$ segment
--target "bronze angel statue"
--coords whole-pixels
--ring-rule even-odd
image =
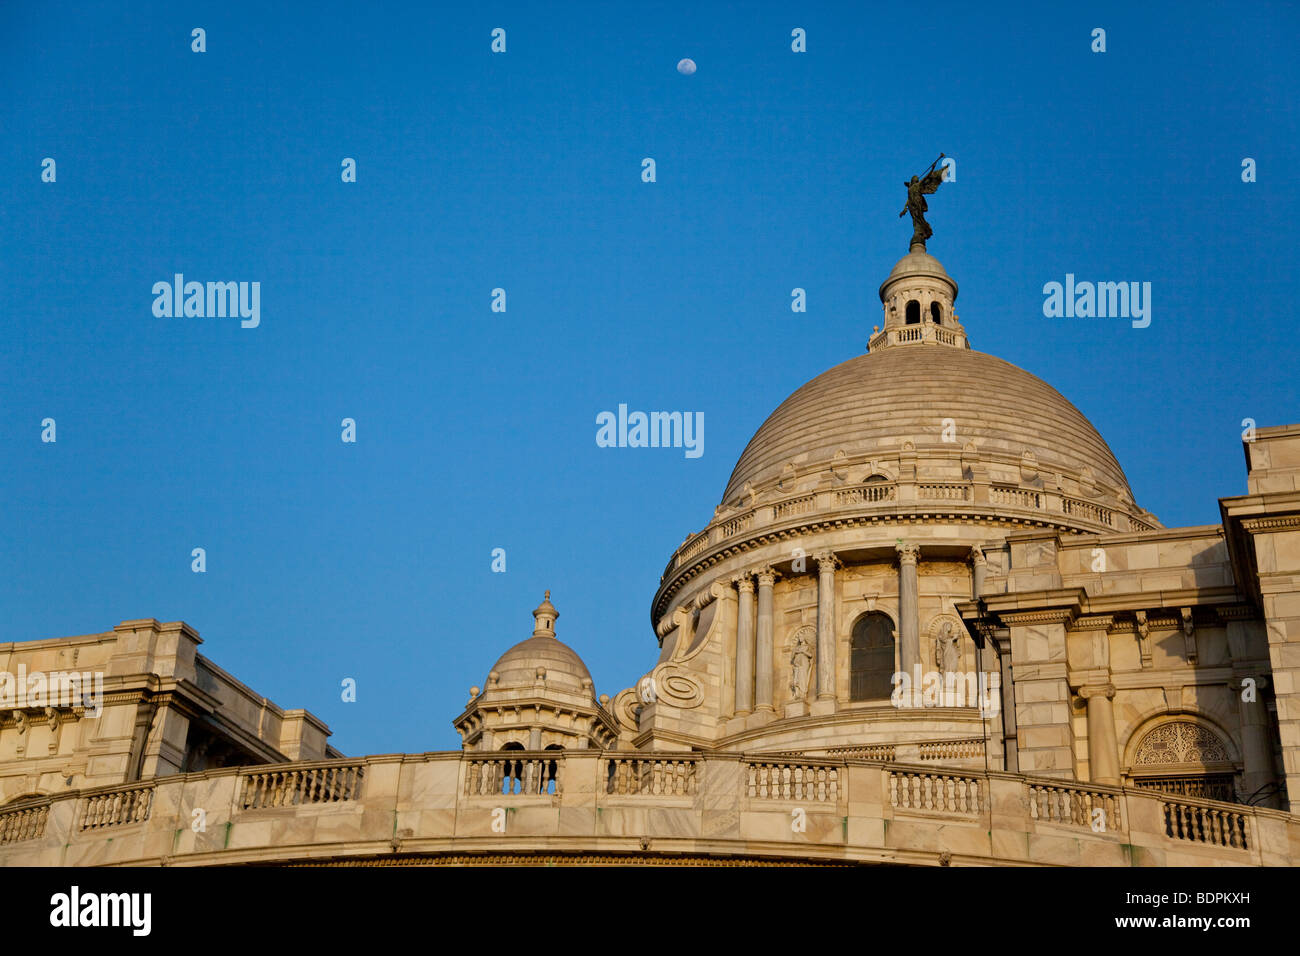
[[[913,176],[910,181],[905,183],[908,193],[905,209],[899,213],[899,218],[910,212],[914,226],[914,231],[910,245],[918,245],[924,250],[926,240],[932,236],[932,230],[923,214],[929,210],[924,195],[935,193],[943,180],[943,168],[936,168],[944,157],[942,153],[922,177]]]

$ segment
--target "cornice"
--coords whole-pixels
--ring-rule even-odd
[[[663,615],[672,598],[692,580],[717,565],[733,557],[765,547],[822,533],[878,526],[908,526],[929,527],[944,523],[1005,529],[1009,527],[1040,530],[1049,535],[1077,536],[1096,533],[1080,526],[1044,516],[1032,518],[1027,514],[1003,514],[989,511],[985,505],[967,506],[960,510],[950,507],[952,502],[915,502],[906,512],[900,509],[866,514],[847,513],[794,522],[784,526],[777,525],[705,549],[680,567],[665,573],[652,604],[652,618],[655,622]],[[714,521],[702,533],[726,521]],[[681,552],[680,547],[674,551],[674,558]]]
[[[1243,529],[1252,534],[1282,531],[1300,528],[1300,514],[1288,514],[1275,516],[1247,518],[1241,520],[1241,525]]]
[[[1003,612],[998,615],[1003,624],[1013,627],[1026,626],[1038,624],[1068,624],[1074,621],[1077,612],[1073,609],[1067,608],[1046,608],[1038,610],[1034,610]]]

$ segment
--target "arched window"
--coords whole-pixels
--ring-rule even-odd
[[[854,701],[885,700],[890,698],[893,688],[892,678],[895,664],[893,621],[881,612],[871,612],[858,619],[853,628],[851,636],[850,699]]]
[[[942,324],[942,308],[938,302],[931,302],[930,309],[932,321],[936,324]]]
[[[499,784],[495,789],[504,794],[514,794],[526,792],[527,783],[525,762],[521,759],[503,759],[497,765]],[[512,741],[503,745],[500,750],[504,752],[522,751],[525,749],[522,743]]]
[[[914,299],[908,301],[906,306],[905,321],[908,325],[920,323],[920,306],[919,301]]]
[[[559,765],[557,761],[551,760],[544,766],[542,785],[542,791],[549,794],[557,793]],[[557,744],[551,744],[544,748],[548,751],[562,751],[564,746]]]
[[[1225,743],[1215,732],[1193,720],[1182,719],[1163,723],[1145,733],[1134,750],[1129,771],[1135,787],[1185,796],[1240,803],[1235,786],[1235,767],[1233,757]]]

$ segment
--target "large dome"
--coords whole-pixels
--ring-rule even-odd
[[[796,391],[772,413],[749,442],[732,473],[722,501],[734,505],[749,486],[759,490],[778,481],[791,463],[798,472],[831,462],[841,451],[848,460],[898,455],[905,442],[942,447],[945,419],[952,419],[958,449],[973,441],[979,459],[1019,463],[1029,451],[1042,471],[1088,476],[1122,499],[1133,500],[1127,480],[1107,444],[1083,414],[1050,385],[1014,365],[990,355],[966,349],[929,345],[883,349],[853,358],[821,374]]]

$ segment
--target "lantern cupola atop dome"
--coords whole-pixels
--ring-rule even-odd
[[[546,589],[543,602],[532,612],[535,620],[535,626],[532,637],[555,637],[555,630],[554,625],[558,618],[558,612],[550,600],[550,591]]]
[[[939,261],[927,252],[923,244],[913,243],[910,252],[897,262],[878,290],[884,311],[884,328],[875,327],[868,348],[873,352],[886,347],[909,345],[938,345],[966,349],[971,348],[965,331],[954,311],[958,287]]]

